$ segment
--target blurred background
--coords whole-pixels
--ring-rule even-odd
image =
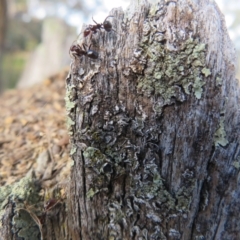
[[[70,64],[69,48],[77,36],[81,29],[83,24],[87,24],[92,23],[92,15],[97,22],[102,23],[112,8],[121,7],[126,10],[131,0],[121,0],[117,1],[105,0],[45,0],[0,0],[0,92],[10,88],[24,88],[39,82],[50,76],[58,72]],[[240,0],[215,0],[224,14],[229,32],[239,57],[240,53]],[[238,70],[237,78],[240,78],[240,71]]]

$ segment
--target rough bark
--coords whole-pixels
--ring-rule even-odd
[[[68,113],[68,125],[71,136],[73,165],[67,207],[67,219],[64,202],[58,201],[44,207],[39,195],[39,186],[33,178],[24,178],[21,182],[0,189],[0,239],[58,239],[81,240],[118,239],[198,239],[222,239],[227,240],[240,239],[239,211],[240,207],[239,169],[240,169],[238,83],[235,79],[235,53],[226,31],[223,18],[214,2],[206,1],[181,0],[177,2],[160,1],[156,4],[133,5],[125,14],[120,8],[111,12],[114,31],[108,32],[102,30],[90,37],[84,38],[80,36],[79,45],[83,41],[100,55],[99,59],[93,60],[85,56],[76,57],[72,64],[70,74],[67,79],[66,105]]]
[[[71,222],[70,229],[73,240],[103,239],[240,239],[239,215],[240,203],[240,189],[238,185],[238,178],[240,162],[239,149],[239,102],[238,97],[239,87],[235,78],[235,53],[227,33],[223,16],[213,1],[203,0],[198,1],[188,0],[164,1],[151,5],[147,4],[132,6],[126,14],[120,9],[116,9],[111,12],[114,31],[108,32],[102,30],[90,37],[80,36],[79,45],[84,42],[101,55],[97,61],[84,56],[76,57],[72,64],[71,72],[67,80],[67,98],[68,122],[72,140],[72,155],[74,162],[72,170],[69,206]]]
[[[0,240],[57,240],[70,239],[68,235],[66,225],[67,222],[65,208],[65,204],[61,201],[53,201],[53,199],[45,206],[42,198],[39,194],[41,186],[37,180],[31,177],[25,177],[18,182],[10,186],[0,187],[0,217],[1,221],[0,228]]]

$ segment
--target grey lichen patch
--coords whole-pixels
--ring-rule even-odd
[[[128,209],[126,213],[131,215],[135,211],[139,212],[139,209],[145,209],[147,216],[148,220],[155,224],[165,221],[166,216],[181,216],[189,211],[192,200],[193,189],[195,188],[195,184],[196,180],[191,176],[186,179],[184,184],[177,192],[173,193],[170,192],[165,185],[164,180],[159,173],[157,165],[151,161],[144,165],[142,171],[141,177],[145,178],[140,180],[136,175],[131,181],[131,186],[130,195],[134,197],[132,204],[128,204]],[[151,212],[152,208],[148,205],[151,203],[150,205],[154,207],[154,212]]]
[[[197,235],[195,238],[195,240],[203,240],[207,238],[203,235]]]
[[[173,239],[181,239],[181,233],[175,229],[171,228],[170,228],[169,232],[169,236]]]
[[[110,222],[108,226],[109,230],[109,235],[112,236],[116,237],[116,234],[119,229],[121,229],[121,225],[124,229],[125,228],[127,227],[127,223],[125,213],[123,212],[121,204],[118,203],[120,202],[114,201],[108,205],[108,209],[109,213]]]
[[[39,230],[39,227],[33,219],[29,212],[22,209],[21,209],[16,212],[15,211],[15,215],[13,218],[13,222],[12,220],[14,232],[17,233],[17,236],[22,238],[25,240],[37,240],[41,239],[41,234]]]
[[[148,199],[152,199],[158,195],[162,189],[161,190],[162,182],[163,181],[154,181],[152,182],[139,182],[140,186],[138,189],[136,187],[136,197],[140,198],[140,197]],[[162,201],[165,201],[166,195],[164,192],[164,190],[163,188],[163,192],[161,192],[165,194],[160,194],[160,197]]]
[[[8,204],[10,200],[15,203],[14,215],[12,221],[12,231],[19,237],[21,237],[26,240],[34,240],[40,239],[41,234],[38,226],[29,213],[26,206],[33,206],[40,202],[39,190],[39,186],[37,185],[35,180],[30,177],[24,177],[18,182],[10,186],[5,186],[0,188],[0,204],[1,208],[0,215],[0,219],[2,219],[4,212],[4,206]]]
[[[112,163],[107,157],[107,156],[102,153],[99,149],[91,147],[88,147],[83,153],[83,154],[85,161],[85,165],[86,167],[92,169],[96,174],[97,172],[97,179],[99,174],[101,179],[101,177],[100,175],[106,175],[104,176],[111,174],[113,169]]]
[[[214,136],[214,143],[216,147],[218,146],[222,146],[224,147],[229,143],[226,137],[226,133],[224,127],[224,117],[221,117],[220,120],[219,127],[215,133]]]
[[[98,174],[100,174],[102,169],[105,166],[103,165],[109,162],[109,161],[105,155],[98,149],[93,147],[88,147],[83,153],[83,154],[85,161],[85,166],[88,168],[94,169],[94,171]]]
[[[144,168],[144,174],[146,178],[151,176],[152,180],[153,181],[144,181],[136,180],[132,182],[132,188],[131,192],[135,197],[136,204],[143,203],[147,205],[147,204],[150,200],[155,202],[160,205],[164,204],[164,210],[162,211],[167,211],[167,212],[176,208],[176,200],[167,190],[165,186],[163,181],[164,181],[157,170],[157,166],[153,163],[151,164],[147,164]]]
[[[139,93],[147,97],[156,96],[164,99],[163,105],[167,105],[173,103],[172,98],[177,99],[180,90],[176,91],[176,86],[181,86],[184,90],[185,94],[190,94],[192,90],[198,100],[200,99],[203,91],[203,87],[205,83],[205,78],[211,74],[210,70],[206,66],[205,53],[206,49],[206,45],[191,38],[186,40],[178,50],[167,50],[165,44],[160,44],[156,42],[143,41],[139,44],[142,54],[138,59],[137,65],[142,65],[141,69],[144,69],[144,75],[140,75],[138,78],[137,88]],[[134,66],[132,64],[130,69],[139,69],[140,67]]]
[[[83,154],[85,158],[85,159],[89,159],[89,164],[91,160],[92,163],[93,162],[95,162],[99,160],[100,161],[105,158],[104,156],[99,149],[93,147],[89,147],[87,148],[86,148],[84,152],[83,153]]]
[[[181,212],[188,212],[192,200],[193,190],[195,186],[194,181],[194,179],[192,179],[187,182],[189,183],[185,183],[185,186],[184,186],[178,190],[178,192],[176,194],[177,204],[176,209]]]

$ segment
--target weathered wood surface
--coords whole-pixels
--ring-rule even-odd
[[[178,0],[180,1],[164,1],[151,5],[132,6],[127,14],[120,9],[116,9],[111,12],[114,31],[108,33],[103,30],[93,35],[91,39],[80,36],[79,45],[83,41],[100,54],[99,60],[92,60],[84,56],[76,58],[72,65],[72,70],[67,82],[67,99],[68,121],[72,138],[72,153],[74,164],[72,171],[69,205],[71,222],[70,227],[73,240],[122,239],[240,239],[240,189],[238,185],[240,161],[239,138],[239,87],[235,77],[235,53],[227,33],[223,17],[213,1]]]
[[[62,201],[59,200],[51,204],[44,207],[43,199],[39,195],[41,187],[38,181],[36,179],[29,177],[22,178],[19,182],[15,183],[10,186],[0,187],[0,217],[1,221],[0,228],[0,240],[57,240],[70,239],[66,228],[67,224],[65,205]]]
[[[64,203],[60,201],[52,208],[46,211],[38,195],[39,189],[34,179],[24,179],[19,183],[0,189],[0,239],[59,239],[87,240],[110,239],[225,239],[240,239],[239,211],[240,207],[239,171],[240,167],[239,135],[239,87],[235,77],[235,53],[226,31],[224,19],[213,1],[205,1],[181,0],[177,2],[171,1],[162,1],[154,5],[132,5],[128,12],[124,13],[119,9],[111,11],[114,31],[108,33],[103,30],[90,37],[80,39],[79,44],[84,41],[100,54],[99,60],[92,60],[84,56],[75,59],[71,67],[71,72],[67,81],[67,99],[68,123],[72,139],[72,155],[74,160],[67,206],[67,219]]]

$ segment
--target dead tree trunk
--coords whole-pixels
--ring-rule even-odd
[[[71,73],[67,80],[67,98],[68,122],[72,139],[72,155],[74,162],[72,170],[69,207],[71,222],[70,228],[73,240],[122,239],[240,239],[240,190],[238,186],[240,162],[239,130],[239,103],[238,99],[239,87],[235,77],[235,53],[227,33],[223,17],[215,3],[209,0],[195,1],[191,0],[163,1],[152,5],[146,3],[140,6],[132,6],[126,14],[120,9],[113,10],[110,14],[114,16],[111,20],[114,31],[108,32],[101,30],[89,37],[80,37],[79,47],[83,42],[101,55],[98,60],[93,60],[85,55],[77,56],[71,67]]]

